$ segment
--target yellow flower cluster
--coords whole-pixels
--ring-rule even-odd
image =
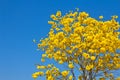
[[[88,59],[90,57],[89,54],[85,53],[82,54],[85,59]]]
[[[69,80],[73,80],[73,76],[71,74],[69,77]]]
[[[103,19],[103,16],[99,16],[99,19]]]
[[[88,71],[93,68],[93,64],[88,65],[86,66],[86,70],[88,70]]]
[[[116,79],[116,80],[120,80],[120,77],[119,77],[117,78]]]
[[[51,76],[48,76],[47,80],[55,80],[53,76],[49,75]]]
[[[112,16],[111,20],[103,21],[103,16],[99,16],[99,20],[96,19],[89,16],[89,14],[85,12],[78,12],[78,10],[74,12],[72,12],[72,11],[63,16],[62,15],[61,11],[57,11],[57,13],[50,16],[52,20],[47,22],[52,26],[46,38],[41,39],[39,43],[37,45],[39,50],[40,49],[42,50],[46,53],[42,54],[42,55],[41,61],[44,62],[46,58],[53,59],[60,64],[67,64],[69,69],[74,69],[75,65],[79,66],[80,71],[84,70],[87,73],[85,74],[90,74],[90,71],[95,71],[96,73],[100,71],[103,71],[107,69],[112,70],[116,69],[120,69],[120,54],[117,53],[116,50],[120,49],[120,38],[119,40],[120,32],[118,31],[120,27],[119,21],[118,23],[115,19],[119,17],[117,16]],[[37,66],[37,69],[41,70],[42,69],[46,69],[45,75],[47,80],[56,80],[55,78],[62,75],[64,77],[68,76],[68,75],[70,72],[66,70],[61,72],[60,72],[58,68],[51,66],[53,65],[49,65],[47,66]],[[33,78],[37,78],[40,74],[38,76],[38,73],[34,73],[33,76]],[[74,77],[73,76],[69,76],[70,80]],[[85,75],[83,75],[80,79],[85,77]]]
[[[61,72],[61,73],[63,77],[66,77],[69,73],[69,71],[65,71],[67,70]]]
[[[91,56],[91,60],[95,60],[96,59],[95,56]]]
[[[35,80],[38,76],[43,76],[44,74],[44,72],[36,72],[32,74],[32,76]]]
[[[45,69],[46,67],[47,66],[43,66],[37,65],[37,69]]]
[[[69,63],[68,66],[70,69],[73,69],[74,67],[73,63]]]

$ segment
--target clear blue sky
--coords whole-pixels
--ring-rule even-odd
[[[120,18],[120,6],[119,8],[120,2],[120,0],[0,0],[0,80],[34,80],[31,78],[31,74],[35,71],[36,71],[34,63],[40,63],[41,52],[36,51],[36,47],[34,43],[31,41],[34,39],[39,40],[40,38],[45,36],[48,32],[50,28],[50,25],[47,24],[47,22],[50,18],[49,19],[50,14],[54,13],[58,10],[60,10],[64,13],[68,12],[69,10],[73,10],[77,7],[80,8],[81,11],[85,11],[89,13],[92,17],[98,18],[99,15],[101,15],[105,16],[105,19],[110,19],[110,16],[114,15],[118,15]],[[120,21],[120,19],[119,17],[118,21]]]

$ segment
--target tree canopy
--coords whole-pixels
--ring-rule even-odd
[[[46,37],[42,39],[37,43],[38,49],[39,49],[45,52],[42,55],[41,61],[44,62],[46,58],[52,59],[59,63],[60,65],[67,64],[67,69],[61,71],[58,66],[57,68],[54,64],[42,65],[37,65],[37,67],[38,71],[32,74],[32,76],[35,80],[39,75],[40,77],[45,76],[47,80],[95,80],[97,75],[99,76],[99,79],[102,80],[108,79],[113,80],[115,75],[110,72],[114,70],[120,69],[120,54],[118,50],[120,49],[120,31],[119,33],[120,26],[119,22],[115,19],[119,18],[116,15],[112,16],[110,20],[106,20],[102,19],[105,17],[99,15],[99,19],[97,19],[90,17],[88,13],[84,12],[79,12],[79,10],[75,10],[77,11],[71,11],[64,15],[62,15],[61,11],[57,11],[57,13],[50,16],[51,20],[47,22],[51,25],[51,27],[50,31]],[[78,69],[79,75],[78,74],[76,78],[76,74],[74,70],[74,69]],[[101,75],[99,75],[99,74],[103,74]]]

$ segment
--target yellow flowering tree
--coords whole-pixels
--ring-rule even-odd
[[[57,11],[57,13],[51,15],[51,21],[47,22],[52,26],[49,33],[47,37],[42,39],[37,43],[38,49],[45,51],[42,55],[41,61],[44,62],[46,58],[52,59],[54,60],[61,65],[66,64],[68,65],[66,70],[60,71],[54,64],[42,65],[37,65],[37,68],[39,71],[32,74],[32,76],[35,80],[38,76],[45,76],[46,80],[95,80],[98,75],[99,75],[99,79],[102,80],[108,79],[113,80],[115,76],[109,71],[120,69],[120,54],[116,51],[120,49],[120,45],[119,32],[120,25],[116,20],[117,16],[112,16],[110,20],[105,21],[104,19],[103,21],[103,16],[99,16],[98,20],[89,16],[89,14],[85,12],[80,12],[77,10],[73,12],[72,11],[68,13],[63,16],[62,15],[61,11]],[[80,72],[79,75],[76,75],[75,71],[73,70],[78,69],[77,71]]]

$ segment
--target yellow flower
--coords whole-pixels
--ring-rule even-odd
[[[89,14],[85,12],[82,12],[79,14],[80,16],[85,18],[89,16]]]
[[[91,56],[91,60],[95,60],[96,57],[95,56]]]
[[[86,70],[90,71],[89,70],[91,69],[90,66],[87,65],[86,68]]]
[[[64,63],[62,59],[61,61],[60,59],[59,64],[63,64]]]
[[[59,32],[60,28],[55,28],[57,32],[58,30]]]
[[[119,77],[117,78],[116,79],[116,80],[120,80],[120,77]]]
[[[47,66],[43,66],[37,65],[37,69],[45,69],[46,67]]]
[[[38,48],[42,47],[41,46],[40,42],[38,45]]]
[[[47,70],[46,73],[46,75],[50,75],[51,71],[50,73],[50,70]]]
[[[39,76],[43,76],[44,74],[45,73],[41,71],[40,73],[39,71]]]
[[[74,12],[72,16],[75,17],[77,16],[78,12]]]
[[[59,17],[61,16],[61,11],[57,11],[56,16]]]
[[[112,73],[108,74],[111,76],[109,77],[113,77],[113,74]]]
[[[114,19],[119,17],[116,15],[111,17]]]
[[[71,62],[70,64],[69,62],[68,67],[72,69],[73,67],[74,69],[74,66]]]
[[[36,79],[38,77],[34,72],[32,75],[32,78]]]
[[[53,21],[48,21],[48,24],[54,25],[56,23]]]
[[[93,49],[89,49],[89,51],[87,52],[94,53],[94,50]]]
[[[88,71],[93,68],[93,64],[88,65],[86,66],[86,70],[88,70]]]
[[[69,73],[69,71],[65,71],[67,70],[61,72],[61,73],[63,77],[66,77]]]
[[[69,49],[68,54],[72,54],[72,50],[70,50]]]
[[[32,74],[32,76],[35,80],[38,76],[43,76],[44,74],[44,72],[36,72]]]
[[[78,78],[78,80],[82,80],[83,76],[81,74]]]
[[[78,64],[80,62],[76,59],[73,59],[74,62]]]
[[[93,39],[93,37],[92,36],[88,36],[87,39],[87,41],[92,41]]]
[[[120,68],[120,64],[118,62],[116,65],[116,68]]]
[[[105,80],[105,78],[99,78],[99,80]]]
[[[73,76],[71,74],[69,77],[69,80],[72,80],[73,78]]]
[[[49,16],[54,20],[57,20],[56,16],[54,15]]]
[[[52,59],[51,58],[54,56],[52,54],[48,54],[48,58]]]
[[[37,69],[40,69],[40,65],[37,65]]]
[[[48,63],[47,68],[51,68],[52,66],[53,65],[49,64]]]
[[[103,16],[99,16],[99,19],[103,19]]]
[[[85,53],[82,54],[85,59],[88,59],[90,57],[89,54]]]
[[[100,47],[100,52],[103,52],[103,54],[106,50],[103,46],[101,49]]]
[[[47,80],[56,80],[52,77],[54,76],[49,75],[51,76],[48,76]]]

